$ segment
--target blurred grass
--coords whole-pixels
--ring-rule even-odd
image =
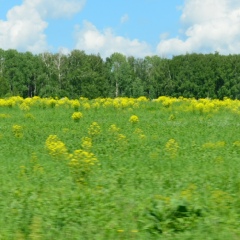
[[[78,110],[84,115],[77,123],[71,117],[75,109],[63,105],[59,107],[49,106],[42,108],[40,104],[32,105],[26,113],[16,105],[11,108],[0,106],[0,114],[7,114],[11,117],[0,117],[0,182],[1,186],[0,197],[0,239],[196,239],[239,239],[240,201],[239,155],[240,151],[239,146],[234,146],[234,142],[240,141],[239,114],[223,108],[216,112],[208,112],[190,111],[185,101],[165,106],[159,102],[139,102],[139,108],[130,107],[118,108],[112,106],[86,109],[81,104]],[[94,167],[85,185],[74,182],[67,160],[52,159],[44,145],[49,135],[56,135],[67,147],[69,154],[81,148],[82,137],[89,136],[88,129],[93,122],[97,122],[101,129],[101,134],[92,137],[92,150],[101,165]],[[12,125],[22,125],[23,138],[16,138],[12,131]],[[169,139],[174,139],[178,146],[173,154],[165,148]],[[120,129],[117,133],[108,130],[113,123]],[[139,117],[139,122],[133,124],[129,120],[132,115]]]

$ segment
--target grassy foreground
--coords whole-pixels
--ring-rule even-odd
[[[0,196],[0,239],[39,239],[78,240],[135,239],[139,240],[154,239],[176,240],[181,239],[240,239],[240,101],[227,99],[223,101],[204,99],[197,100],[192,99],[160,97],[154,101],[149,101],[143,97],[136,99],[125,98],[89,100],[82,98],[76,100],[62,99],[41,99],[37,97],[30,99],[23,99],[19,97],[0,99],[0,181],[1,185]]]

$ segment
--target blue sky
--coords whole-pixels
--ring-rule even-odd
[[[218,51],[223,54],[240,53],[240,0],[234,0],[121,0],[23,0],[0,0],[0,48],[5,49],[13,48],[22,51],[30,51],[34,53],[39,53],[48,51],[53,52],[61,51],[67,53],[74,49],[84,50],[87,54],[94,53],[106,57],[115,52],[120,52],[126,55],[132,55],[136,57],[143,57],[149,55],[159,55],[163,57],[170,57],[174,55],[196,52],[206,53]]]
[[[143,1],[135,0],[105,0],[103,5],[102,1],[92,0],[88,0],[85,5],[82,11],[74,16],[70,19],[61,19],[51,20],[49,27],[46,31],[50,45],[57,46],[65,46],[70,48],[74,48],[74,42],[71,38],[74,31],[74,26],[78,25],[82,25],[84,21],[92,22],[99,31],[109,28],[111,28],[115,35],[122,36],[131,39],[137,39],[140,41],[144,41],[155,47],[159,41],[161,33],[170,32],[173,36],[177,33],[179,26],[180,11],[176,8],[184,1],[180,0],[165,1],[153,0],[141,0]],[[61,32],[62,27],[64,30]]]

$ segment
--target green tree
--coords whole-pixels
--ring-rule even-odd
[[[108,78],[110,86],[110,96],[118,97],[121,96],[128,96],[132,95],[132,88],[131,84],[132,80],[132,74],[130,65],[128,61],[127,60],[126,56],[120,53],[113,53],[110,57],[106,59],[106,66],[108,70]]]

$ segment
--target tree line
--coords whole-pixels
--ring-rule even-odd
[[[147,56],[144,58],[136,58],[132,56],[126,56],[120,53],[114,53],[109,57],[103,60],[100,55],[88,54],[80,50],[73,50],[69,54],[44,52],[40,54],[34,54],[30,52],[19,52],[13,49],[6,50],[0,49],[0,97],[4,97],[16,95],[24,97],[31,97],[35,96],[46,97],[61,97],[78,98],[81,96],[91,99],[99,97],[134,97],[145,96],[152,99],[162,95],[176,97],[214,98],[223,99],[223,97],[228,97],[234,99],[240,99],[240,55],[221,55],[217,52],[210,54],[196,54],[196,53],[174,56],[172,59],[162,58],[158,56]]]

